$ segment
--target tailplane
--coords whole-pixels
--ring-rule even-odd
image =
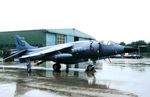
[[[34,47],[29,44],[25,41],[24,37],[20,37],[19,35],[15,35],[15,39],[16,47],[17,50],[22,50],[33,49],[37,47]]]

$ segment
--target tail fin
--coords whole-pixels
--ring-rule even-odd
[[[32,49],[36,48],[32,46],[25,41],[24,37],[20,37],[19,35],[15,35],[15,37],[16,49],[19,50]]]

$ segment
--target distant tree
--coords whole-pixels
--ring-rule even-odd
[[[132,46],[138,48],[140,48],[140,52],[147,52],[147,48],[148,44],[143,40],[139,40],[139,41],[132,42],[129,44],[127,45]]]
[[[127,44],[125,42],[121,42],[118,44],[125,46]]]
[[[143,45],[147,45],[147,44],[144,40],[140,40],[138,41],[132,42],[129,44],[128,45],[136,47],[138,47]]]
[[[150,42],[146,44],[148,45],[149,48],[150,46]]]
[[[146,44],[148,45],[146,46],[148,46],[147,49],[150,54],[150,42]]]

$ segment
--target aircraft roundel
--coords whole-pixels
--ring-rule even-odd
[[[90,52],[93,52],[94,51],[94,47],[90,47]]]

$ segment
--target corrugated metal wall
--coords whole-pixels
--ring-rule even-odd
[[[46,46],[49,46],[57,44],[56,43],[56,34],[52,33],[46,33]]]
[[[74,42],[74,36],[67,35],[66,38],[66,42]]]
[[[48,33],[50,32],[46,33],[46,46],[56,45],[57,43],[57,36],[55,36],[59,33]],[[64,39],[65,43],[70,42],[74,42],[74,36],[66,35],[65,36],[65,41]]]
[[[79,38],[79,41],[89,40],[88,39],[84,38]]]
[[[3,51],[9,52],[10,49],[15,49],[15,36],[14,38],[15,34],[21,35],[19,36],[24,37],[27,42],[32,45],[35,46],[41,47],[54,45],[59,44],[57,43],[59,39],[59,41],[60,43],[60,39],[63,39],[59,37],[60,38],[57,40],[58,35],[56,34],[63,34],[64,36],[64,41],[63,43],[71,42],[90,39],[91,37],[77,30],[73,29],[56,29],[50,30],[44,29],[40,29],[38,30],[30,30],[14,31],[10,31],[0,32],[0,51],[1,49],[0,54],[1,57],[2,55],[1,51],[2,52]],[[5,55],[4,53],[3,56]],[[8,55],[7,53],[6,55]]]
[[[79,41],[82,40],[86,40],[90,37],[89,36],[77,30],[73,29],[58,29],[50,30],[44,29],[40,29],[38,30],[31,30],[15,31],[10,31],[0,32],[0,48],[5,47],[11,47],[9,48],[15,47],[15,42],[14,35],[17,34],[23,37],[25,37],[25,40],[30,43],[28,44],[39,46],[46,46],[55,45],[57,44],[57,40],[55,39],[57,39],[56,35],[58,34],[62,34],[65,35],[65,43],[69,42],[73,42],[75,41],[75,37],[77,37]],[[77,34],[76,36],[73,35]],[[79,36],[81,35],[81,37],[78,37]]]
[[[46,42],[45,38],[45,34],[44,30],[29,30],[27,31],[17,31],[13,32],[15,31],[7,32],[0,32],[0,46],[6,46],[7,45],[12,47],[13,45],[14,47],[15,41],[15,37],[14,39],[15,34],[21,35],[19,36],[26,38],[24,39],[32,45],[34,45],[38,46],[36,45],[43,46],[45,45],[45,40]],[[41,33],[42,32],[44,33]]]

